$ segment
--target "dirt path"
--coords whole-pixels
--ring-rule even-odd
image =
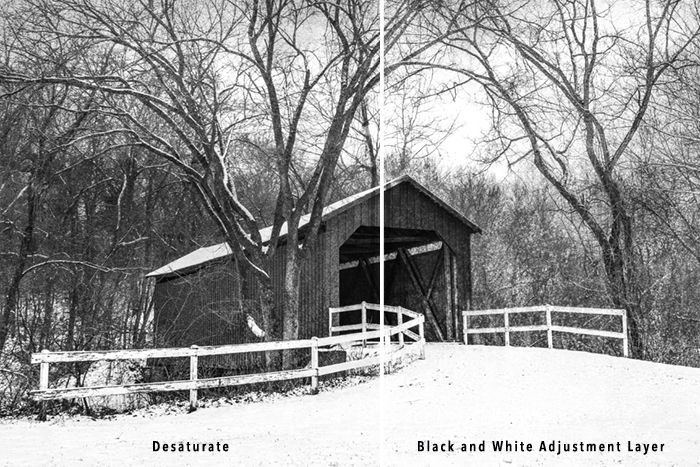
[[[539,349],[509,349],[445,344],[427,346],[427,358],[385,378],[382,392],[379,380],[348,388],[281,400],[202,409],[192,414],[153,416],[121,416],[110,420],[70,419],[44,423],[6,420],[0,422],[0,464],[7,465],[269,465],[377,465],[381,454],[389,465],[700,465],[700,370],[573,352]],[[622,453],[539,453],[540,441],[570,443],[620,443]],[[228,442],[229,452],[201,453],[152,452],[153,441],[168,443],[187,442]],[[418,440],[443,443],[452,440],[457,451],[462,443],[485,443],[486,452],[418,453]],[[533,452],[493,452],[492,440],[533,443]],[[627,453],[627,443],[665,443],[663,452]]]

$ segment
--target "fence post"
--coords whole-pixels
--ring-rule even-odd
[[[464,344],[468,346],[468,315],[466,310],[462,312],[463,314],[463,332]]]
[[[380,357],[381,366],[380,371],[384,374],[389,374],[390,365],[392,356],[388,351],[390,345],[390,341],[391,337],[390,334],[391,330],[386,326],[384,326],[381,331],[380,344],[381,349],[380,351],[384,358],[382,363]],[[389,340],[389,344],[387,346],[387,339]]]
[[[332,336],[333,334],[332,327],[333,329],[334,316],[333,309],[331,308],[329,308],[329,325],[328,336]]]
[[[361,315],[362,319],[362,334],[366,333],[367,329],[367,312],[366,303],[364,300],[361,305],[362,305]],[[366,345],[366,341],[367,340],[363,339],[363,345]]]
[[[548,348],[552,349],[553,347],[552,321],[551,316],[551,308],[553,308],[549,305],[546,305],[546,310],[545,308],[546,314],[547,335],[548,343]]]
[[[198,379],[198,353],[197,355],[198,345],[191,345],[192,353],[190,356],[190,380],[192,383],[196,383]],[[192,411],[196,410],[197,406],[198,391],[196,387],[190,388],[189,400],[189,410]]]
[[[623,356],[628,358],[629,354],[628,331],[627,318],[627,310],[623,310],[622,316],[622,323],[623,345]]]
[[[504,324],[505,332],[504,336],[505,346],[510,346],[509,322],[509,316],[508,311],[504,311]]]
[[[424,319],[423,321],[419,323],[419,328],[420,346],[420,354],[419,358],[423,360],[425,359],[425,347],[424,326]]]
[[[311,338],[311,367],[315,372],[311,378],[311,394],[318,394],[318,383],[319,365],[318,342],[318,337],[315,336]]]
[[[40,364],[40,375],[39,388],[42,392],[48,389],[49,373],[49,362],[42,361]],[[38,419],[41,421],[46,421],[47,401],[42,401],[41,404],[40,411]],[[44,354],[48,354],[49,350],[45,349],[40,353]]]
[[[403,324],[403,308],[400,308],[398,313],[397,314],[397,321],[399,327]],[[404,342],[404,334],[402,330],[398,335],[399,346],[403,348]]]

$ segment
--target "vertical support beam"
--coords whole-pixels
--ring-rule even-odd
[[[452,287],[452,265],[451,261],[452,255],[447,245],[443,242],[442,251],[443,258],[442,258],[445,289],[445,312],[446,336],[448,340],[457,340],[454,322],[454,305]]]
[[[385,303],[392,303],[393,299],[392,290],[396,275],[399,266],[396,258],[393,260],[385,261],[385,283],[383,284],[385,297]]]
[[[621,316],[622,320],[623,350],[623,356],[627,358],[629,355],[628,329],[627,316],[627,310],[625,310]]]
[[[546,305],[546,320],[547,332],[548,348],[552,349],[553,347],[553,343],[552,322],[552,318],[551,316],[552,308],[550,305]]]
[[[361,305],[362,306],[361,311],[361,320],[362,328],[361,330],[363,334],[366,333],[367,329],[367,312],[366,303],[364,300]],[[365,345],[366,341],[363,337],[363,345]]]
[[[468,332],[467,332],[469,328],[468,319],[469,318],[467,312],[469,310],[465,310],[461,313],[463,313],[463,336],[464,344],[468,346]]]
[[[508,311],[504,311],[504,324],[505,332],[504,336],[505,344],[506,347],[510,346],[510,341],[509,320],[509,315]]]
[[[465,279],[465,271],[468,254],[462,250],[458,250],[453,254],[452,263],[453,289],[455,310],[471,310],[471,303],[466,292],[468,289],[469,285]],[[462,324],[457,318],[458,326]],[[459,332],[458,327],[456,327],[456,332]]]
[[[39,390],[44,391],[48,389],[49,373],[49,362],[40,362],[40,373]],[[38,418],[41,421],[46,421],[47,401],[42,401]],[[45,354],[50,353],[46,348],[40,353]]]
[[[424,321],[419,323],[420,351],[419,359],[425,359],[425,344],[424,325]]]
[[[400,327],[403,323],[403,308],[399,308],[399,312],[397,314],[397,323]],[[404,334],[402,330],[398,335],[399,346],[402,347],[404,346]]]
[[[314,336],[311,340],[311,368],[316,372],[311,378],[311,390],[312,394],[318,394],[318,379],[319,367],[318,344],[318,338]]]
[[[191,345],[192,354],[190,356],[190,381],[194,383],[198,380],[198,353],[197,355],[198,345]],[[196,410],[197,406],[197,396],[198,392],[196,388],[191,388],[189,395],[189,410],[192,411]]]
[[[472,294],[473,290],[472,272],[471,249],[471,242],[472,234],[469,234],[467,239],[466,246],[466,251],[464,255],[465,265],[463,266],[465,277],[466,286],[466,290],[465,305],[467,310],[471,310],[472,304]]]
[[[358,261],[358,266],[361,270],[366,280],[370,287],[371,296],[373,303],[379,303],[379,292],[373,280],[370,270],[369,264],[366,259],[363,258]]]
[[[457,279],[457,261],[456,256],[453,252],[450,256],[450,277],[451,291],[452,295],[451,300],[453,313],[453,317],[455,340],[459,340],[459,335],[460,322],[458,314],[459,314],[459,299]]]

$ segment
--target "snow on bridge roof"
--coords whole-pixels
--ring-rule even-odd
[[[224,242],[212,246],[202,247],[163,266],[147,274],[146,277],[159,277],[190,269],[205,263],[226,257],[233,253],[228,243]],[[480,233],[481,229],[470,221],[457,210],[439,198],[408,175],[404,175],[386,183],[383,188],[387,190],[405,182],[410,183],[418,190],[426,195],[434,202],[457,218],[475,232]],[[330,218],[339,214],[353,206],[379,192],[380,187],[377,186],[352,195],[329,205],[324,208],[322,214],[322,222]],[[272,231],[272,225],[259,230],[263,243],[269,242]],[[306,226],[310,220],[310,213],[300,217],[299,228]],[[280,239],[287,235],[287,223],[285,222],[281,227],[279,235]]]

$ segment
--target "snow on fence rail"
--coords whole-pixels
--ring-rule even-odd
[[[464,343],[468,345],[468,336],[479,334],[504,333],[505,346],[510,346],[510,332],[519,332],[547,331],[548,348],[553,348],[553,332],[561,332],[622,339],[624,357],[628,357],[627,315],[624,309],[602,309],[594,308],[562,307],[546,305],[540,306],[468,311],[463,311]],[[622,332],[607,331],[591,329],[556,325],[552,324],[552,312],[579,314],[586,314],[616,316],[621,317]],[[542,325],[514,326],[509,326],[509,315],[525,313],[541,313],[545,312],[546,324]],[[469,329],[469,317],[486,316],[487,315],[503,315],[504,323],[503,327],[477,328]]]
[[[318,352],[320,347],[326,347],[340,344],[365,342],[370,339],[385,337],[384,342],[391,340],[391,336],[398,335],[399,343],[404,344],[404,334],[420,346],[420,354],[423,359],[425,341],[423,337],[424,317],[409,310],[393,307],[386,307],[385,312],[397,313],[399,325],[376,330],[366,322],[366,312],[361,327],[363,332],[333,336],[321,338],[241,344],[210,346],[194,346],[183,348],[138,349],[95,351],[73,351],[51,352],[47,350],[32,354],[31,363],[40,365],[40,376],[39,389],[31,392],[34,399],[40,401],[59,399],[189,390],[191,409],[197,408],[197,389],[205,389],[311,377],[311,389],[315,392],[318,386],[318,377],[347,370],[381,365],[380,356],[323,366],[319,366]],[[49,365],[55,363],[129,360],[153,358],[170,358],[175,357],[190,358],[190,380],[69,388],[49,388]],[[311,348],[311,362],[306,368],[261,373],[198,379],[198,357],[269,351],[289,350]],[[350,307],[330,308],[329,315],[361,309],[379,309],[379,305],[363,304]],[[418,327],[419,333],[415,334],[409,328]],[[403,322],[404,315],[410,319]]]

